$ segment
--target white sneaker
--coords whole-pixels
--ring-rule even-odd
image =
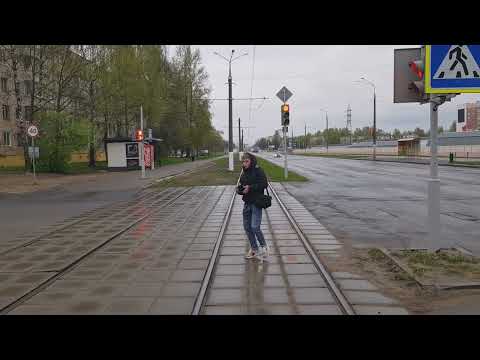
[[[245,259],[251,259],[257,257],[258,257],[258,251],[255,251],[250,248],[248,252],[245,256]]]
[[[267,258],[269,255],[269,248],[267,244],[265,247],[261,247],[261,253],[263,258]]]

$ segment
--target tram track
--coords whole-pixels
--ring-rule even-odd
[[[173,203],[192,189],[192,187],[176,189],[165,197],[163,197],[150,204],[150,211],[148,211],[143,215],[126,225],[116,232],[85,253],[80,256],[39,284],[33,287],[30,291],[19,297],[0,309],[0,315],[7,314],[42,291],[49,286],[59,278],[65,275],[76,267],[77,265],[86,260],[92,255],[105,246],[126,232],[152,215],[159,208],[154,208],[154,205],[162,201],[166,202],[161,206],[163,208]]]
[[[344,315],[355,315],[355,311],[339,287],[335,282],[332,275],[314,249],[305,235],[300,228],[292,215],[271,184],[268,184],[269,189],[285,215],[312,261],[316,269],[323,279],[329,292]],[[218,264],[220,252],[225,235],[226,230],[229,224],[232,215],[232,211],[236,196],[236,191],[234,190],[219,234],[216,241],[214,251],[211,258],[204,278],[191,315],[198,315],[202,314],[202,310],[206,306],[207,296],[215,277],[215,269]]]

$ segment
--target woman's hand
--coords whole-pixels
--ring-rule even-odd
[[[250,191],[250,187],[252,186],[249,185],[245,185],[243,194],[246,194]]]

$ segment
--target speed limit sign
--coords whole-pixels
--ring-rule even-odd
[[[29,127],[27,131],[28,135],[32,137],[36,137],[38,134],[38,128],[35,126],[33,125]]]

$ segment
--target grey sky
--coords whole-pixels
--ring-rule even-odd
[[[330,127],[344,127],[346,123],[346,108],[349,103],[352,109],[352,124],[353,128],[371,125],[373,120],[373,90],[370,86],[354,84],[362,75],[374,83],[377,89],[377,127],[388,130],[396,128],[405,129],[412,129],[418,126],[425,129],[429,128],[429,105],[409,104],[393,104],[393,48],[416,47],[420,45],[373,45],[369,46],[351,45],[347,46],[305,45],[280,46],[267,45],[255,47],[255,70],[253,88],[253,97],[270,97],[268,101],[257,100],[252,102],[252,118],[249,123],[249,101],[234,101],[233,108],[234,125],[238,126],[238,118],[242,118],[242,125],[256,127],[245,131],[245,142],[251,144],[260,137],[272,135],[275,129],[280,127],[280,102],[274,94],[284,85],[294,93],[289,102],[291,106],[290,119],[294,134],[304,133],[305,122],[311,131],[325,129],[325,115],[319,109],[324,108],[328,110]],[[212,53],[216,51],[227,57],[233,48],[238,55],[246,51],[250,54],[241,58],[232,63],[233,89],[233,97],[250,97],[253,51],[253,46],[224,46],[210,45],[193,47],[200,48],[203,63],[209,75],[213,98],[228,98],[227,80],[228,72],[228,63]],[[440,108],[439,119],[440,125],[447,127],[456,117],[457,104],[480,100],[480,96],[465,94],[457,97]],[[228,101],[214,101],[212,105],[214,126],[228,135]],[[238,128],[234,132],[234,142],[238,142]]]

